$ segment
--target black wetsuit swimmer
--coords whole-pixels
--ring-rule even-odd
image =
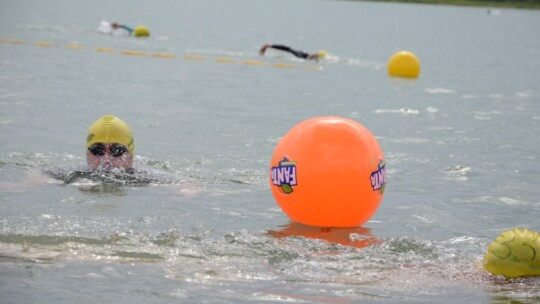
[[[274,49],[281,50],[287,52],[288,52],[299,58],[306,59],[311,55],[303,51],[295,50],[287,46],[283,45],[278,45],[274,44],[272,45],[267,46]]]
[[[293,49],[288,46],[276,44],[264,44],[259,51],[259,53],[261,56],[265,53],[267,48],[271,48],[287,52],[292,54],[298,58],[300,58],[308,60],[318,60],[325,56],[325,51],[323,56],[323,51],[314,54],[310,54],[304,51],[297,50]]]

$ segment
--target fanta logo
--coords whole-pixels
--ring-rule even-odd
[[[373,191],[378,191],[378,190],[383,194],[385,189],[386,181],[386,171],[385,162],[381,159],[378,165],[378,170],[371,173],[370,180],[371,178],[371,184]]]
[[[279,162],[278,166],[273,166],[271,169],[271,177],[273,185],[277,186],[281,188],[285,194],[289,194],[293,192],[293,186],[297,186],[297,180],[296,161],[291,161],[285,157]]]

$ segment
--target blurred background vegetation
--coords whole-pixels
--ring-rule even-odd
[[[396,2],[418,3],[433,4],[458,5],[471,6],[499,7],[500,8],[506,7],[509,8],[521,8],[536,9],[540,9],[540,0],[361,0],[361,1]]]

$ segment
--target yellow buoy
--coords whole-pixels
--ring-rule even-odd
[[[420,70],[420,63],[417,57],[413,53],[406,51],[400,51],[391,56],[388,62],[388,74],[391,76],[402,77],[415,78],[419,76]]]
[[[540,276],[540,237],[538,233],[525,229],[517,229],[505,231],[490,244],[484,260],[484,265],[486,270],[495,275],[502,275],[508,278],[512,278],[528,276]]]
[[[146,26],[138,25],[140,26],[136,26],[133,32],[133,35],[136,37],[146,37],[150,36],[150,32],[148,28]]]

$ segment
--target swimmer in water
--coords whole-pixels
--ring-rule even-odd
[[[59,171],[53,172],[47,172],[50,176],[63,181],[68,184],[84,179],[101,182],[124,185],[144,185],[155,181],[138,174],[133,167],[133,161],[135,148],[132,131],[128,125],[118,117],[111,115],[105,115],[94,122],[89,128],[86,139],[86,157],[88,169],[83,171],[77,170],[67,173]]]
[[[86,168],[72,170],[64,168],[50,167],[44,170],[32,170],[25,180],[18,182],[0,182],[0,191],[7,190],[17,191],[33,186],[59,182],[63,184],[71,184],[84,181],[80,191],[101,192],[118,192],[123,186],[146,186],[152,184],[168,184],[180,186],[174,188],[183,194],[193,194],[198,191],[192,185],[184,185],[178,177],[167,172],[153,170],[149,171],[137,170],[133,167],[135,150],[132,129],[123,121],[114,115],[105,115],[94,122],[88,130],[86,138]]]
[[[130,36],[133,33],[134,29],[126,25],[122,24],[115,23],[111,23],[112,30],[113,29],[123,29],[129,32]]]
[[[94,122],[88,130],[86,141],[86,158],[88,170],[77,170],[66,173],[61,171],[51,172],[47,172],[51,176],[62,181],[66,184],[70,184],[82,180],[90,180],[95,182],[99,182],[98,191],[103,185],[138,186],[143,186],[152,183],[159,183],[164,184],[177,182],[172,178],[163,174],[154,172],[150,173],[144,171],[134,170],[133,165],[135,148],[132,130],[124,121],[117,117],[112,115],[105,115]]]
[[[110,171],[115,169],[119,169],[129,173],[133,171],[134,143],[132,131],[128,125],[118,117],[111,115],[106,115],[94,122],[91,126],[88,131],[86,142],[86,157],[88,166],[91,171]]]
[[[259,55],[264,56],[265,52],[269,48],[275,49],[287,52],[292,54],[298,58],[302,58],[302,59],[319,61],[320,60],[327,56],[327,52],[322,50],[317,52],[318,53],[310,54],[304,51],[295,50],[289,47],[284,45],[272,44],[265,44],[260,48],[259,53]]]

